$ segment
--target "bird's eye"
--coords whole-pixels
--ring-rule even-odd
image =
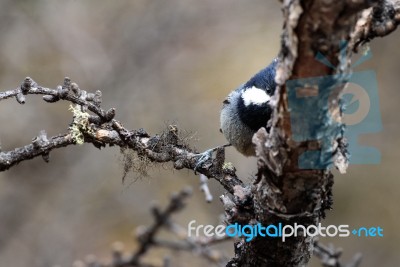
[[[220,133],[223,133],[221,128],[219,129]]]
[[[223,102],[223,104],[229,104],[230,103],[228,99],[225,99]]]

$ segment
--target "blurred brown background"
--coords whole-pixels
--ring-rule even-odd
[[[1,0],[0,8],[0,90],[13,89],[28,75],[43,86],[54,87],[63,81],[63,77],[68,76],[87,91],[103,91],[103,108],[117,108],[117,117],[127,128],[136,129],[142,127],[151,133],[160,132],[167,122],[177,122],[180,127],[196,133],[194,144],[200,151],[226,142],[219,132],[219,110],[223,99],[229,92],[271,61],[278,52],[282,19],[278,1],[210,0],[180,0],[158,1],[153,0],[85,1],[27,1]],[[152,218],[148,210],[153,199],[164,205],[170,193],[190,184],[197,190],[198,178],[189,171],[166,171],[162,168],[151,171],[151,177],[136,181],[133,174],[122,184],[122,164],[118,148],[107,148],[101,151],[88,144],[60,149],[52,153],[49,165],[40,158],[25,162],[0,175],[0,266],[71,266],[74,260],[84,258],[88,254],[94,254],[103,259],[109,258],[111,244],[117,240],[124,242],[128,252],[137,246],[130,235],[137,225],[149,224]],[[363,267],[397,266],[400,261],[399,249],[400,187],[398,164],[400,142],[398,72],[400,66],[399,31],[388,37],[374,41],[372,47],[373,58],[356,69],[375,69],[378,79],[381,109],[384,129],[381,133],[363,137],[361,141],[378,147],[382,153],[382,164],[351,166],[346,175],[336,175],[334,191],[335,202],[333,211],[329,212],[325,224],[348,224],[352,226],[381,226],[384,230],[384,238],[325,238],[322,242],[331,243],[344,248],[344,258],[349,259],[356,251],[364,254]],[[24,107],[13,100],[1,101],[0,106],[0,138],[2,149],[7,150],[26,144],[44,128],[50,136],[64,132],[72,116],[67,103],[46,104],[40,97],[29,96]],[[195,189],[188,209],[174,217],[185,226],[193,218],[199,223],[216,225],[223,210],[217,197],[223,192],[218,184],[211,180],[211,189],[216,200],[210,204],[205,203],[202,193]],[[235,164],[241,177],[248,181],[255,172],[255,159],[246,159],[229,147],[227,159]],[[204,266],[205,262],[186,254],[168,253],[175,257],[175,266]],[[152,263],[159,263],[165,252],[157,250],[147,256]],[[232,244],[220,247],[228,256],[232,255]]]

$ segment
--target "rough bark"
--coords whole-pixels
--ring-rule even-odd
[[[329,85],[318,88],[318,94],[329,94],[335,88],[334,98],[330,99],[331,103],[339,103],[340,92],[344,85],[349,71],[350,56],[359,46],[377,36],[382,36],[394,30],[398,23],[398,7],[384,1],[334,1],[296,0],[294,1],[283,1],[284,27],[276,79],[278,87],[275,97],[276,109],[272,119],[269,133],[263,128],[253,137],[258,157],[259,179],[251,188],[252,213],[245,223],[266,225],[282,223],[284,225],[300,224],[306,226],[319,224],[325,215],[325,211],[331,208],[333,176],[327,166],[334,165],[343,173],[348,166],[346,146],[343,136],[344,126],[340,123],[333,127],[327,115],[329,111],[325,103],[318,103],[314,109],[320,121],[315,129],[322,140],[326,138],[334,140],[331,145],[325,146],[317,140],[295,141],[292,134],[294,130],[291,124],[286,81],[312,77],[336,75]],[[227,266],[257,267],[264,266],[306,266],[312,254],[314,238],[299,236],[289,238],[284,242],[279,238],[258,237],[250,242],[240,241],[235,244],[235,256]],[[306,151],[319,151],[319,163],[315,165],[323,168],[306,169],[299,167],[299,156]],[[322,53],[332,66],[328,66],[316,60],[317,53]],[[304,86],[302,94],[313,94],[314,89]],[[341,111],[338,104],[335,111],[340,118]],[[340,61],[340,56],[345,59]]]

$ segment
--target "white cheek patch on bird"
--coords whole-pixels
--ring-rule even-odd
[[[245,90],[242,95],[243,103],[244,101],[245,106],[254,105],[261,105],[266,103],[270,100],[270,96],[263,90],[253,86],[253,87],[250,88]]]

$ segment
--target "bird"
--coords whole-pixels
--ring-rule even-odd
[[[195,171],[199,168],[212,157],[213,152],[222,147],[233,146],[241,153],[246,156],[255,156],[255,149],[252,142],[253,135],[262,127],[266,127],[268,121],[271,117],[273,110],[271,103],[271,98],[275,91],[276,85],[275,78],[276,68],[278,60],[274,59],[268,66],[257,73],[249,80],[230,93],[224,101],[220,114],[220,132],[222,132],[229,143],[221,146],[206,150],[205,152],[198,154],[196,164],[194,169]]]
[[[273,108],[271,105],[271,98],[275,91],[276,85],[275,78],[276,68],[278,61],[276,57],[268,66],[260,71],[246,82],[231,92],[223,102],[220,117],[220,130],[224,135],[228,142],[239,152],[245,156],[255,156],[255,149],[252,140],[253,135],[262,127],[266,127],[268,120],[272,117]]]

